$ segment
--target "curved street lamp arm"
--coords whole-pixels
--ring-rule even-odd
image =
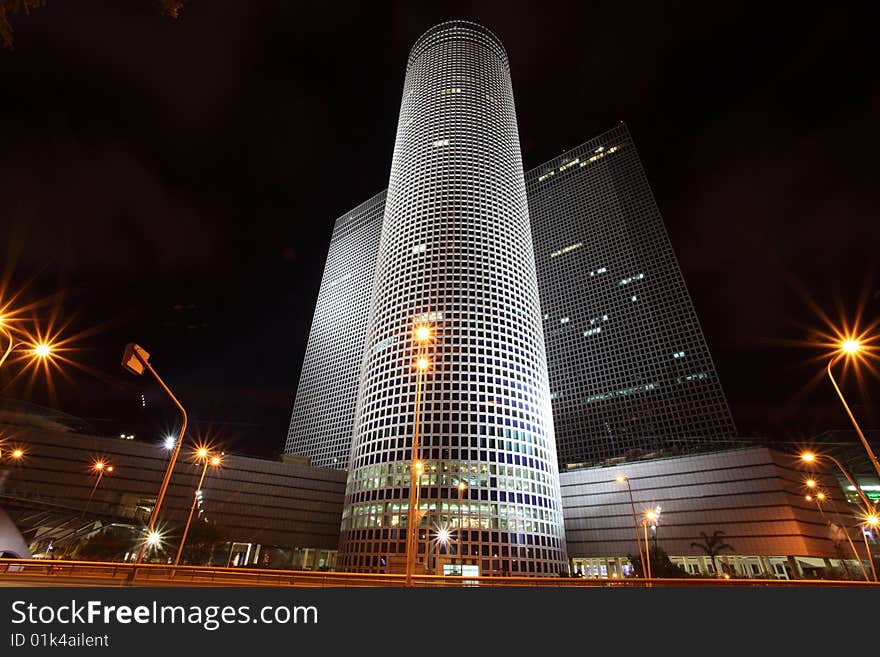
[[[854,426],[861,441],[869,457],[876,472],[880,477],[880,463],[871,448],[849,407],[836,381],[833,376],[831,368],[832,365],[840,356],[830,359],[827,366],[827,373],[851,421]]]
[[[0,332],[5,336],[8,341],[8,344],[4,354],[0,359],[0,367],[1,367],[11,352],[13,348],[14,342],[11,332],[3,326],[0,326]]]
[[[833,462],[844,475],[857,494],[858,494],[865,507],[866,512],[870,512],[873,508],[872,504],[865,494],[857,484],[852,477],[843,467],[839,461],[835,457],[825,454],[822,458],[827,458]]]

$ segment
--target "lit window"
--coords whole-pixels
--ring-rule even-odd
[[[620,280],[618,284],[622,286],[627,285],[635,281],[644,279],[645,276],[642,272],[633,276]]]
[[[341,283],[347,280],[351,277],[351,273],[347,273],[333,280],[328,283],[328,287],[332,288]]]
[[[423,243],[418,245],[413,246],[412,251],[413,254],[423,253],[426,252],[427,244]]]
[[[568,317],[564,317],[560,319],[560,323],[563,324],[565,324],[569,322],[570,320],[570,318]]]
[[[436,140],[432,142],[432,146],[435,148],[441,147],[450,145],[449,144],[449,139],[439,139],[441,140]]]
[[[578,242],[578,243],[570,245],[558,250],[551,253],[549,257],[553,258],[557,257],[583,247],[583,242]]]
[[[413,318],[413,323],[418,324],[427,323],[441,321],[444,319],[444,313],[441,311],[437,311],[435,312],[426,313],[415,315]]]

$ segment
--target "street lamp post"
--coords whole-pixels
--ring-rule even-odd
[[[113,466],[108,464],[101,460],[97,460],[92,466],[92,470],[98,474],[97,478],[92,488],[86,503],[79,517],[81,519],[84,517],[89,507],[98,486],[105,472],[109,473],[113,471]]]
[[[858,495],[865,506],[865,510],[868,512],[872,511],[873,505],[852,477],[837,459],[828,454],[818,455],[812,452],[807,451],[800,454],[800,459],[806,463],[812,463],[826,458],[834,463],[842,473]]]
[[[630,481],[629,477],[621,474],[616,477],[616,481],[619,483],[626,483],[631,503],[631,507],[634,524],[636,541],[639,552],[639,557],[643,564],[646,562],[645,555],[643,555],[638,523]],[[648,576],[644,566],[643,569],[643,577],[647,579]]]
[[[809,463],[815,462],[821,458],[826,458],[832,461],[843,474],[849,483],[854,489],[864,505],[865,519],[865,524],[870,525],[876,528],[880,523],[880,519],[874,506],[849,473],[845,470],[840,462],[835,458],[827,454],[817,455],[811,452],[804,452],[799,456],[804,462]],[[869,564],[871,568],[874,581],[877,582],[877,575],[871,554],[869,544],[863,527],[862,530],[863,537],[866,547]]]
[[[14,447],[9,452],[9,458],[15,461],[20,461],[24,458],[25,452],[21,447]],[[2,450],[0,450],[0,457],[2,457]]]
[[[850,536],[849,530],[837,514],[841,529],[845,535],[855,558],[861,570],[866,581],[871,581],[852,540]],[[823,519],[830,524],[825,515],[821,502],[825,501],[827,497],[823,492],[819,491],[814,495],[809,494],[804,497],[807,502],[814,501]],[[806,481],[806,486],[811,489],[815,488],[817,484],[811,479]],[[836,514],[836,507],[834,507]]]
[[[0,331],[7,339],[7,346],[0,358],[0,367],[2,367],[11,352],[20,349],[28,349],[32,360],[42,360],[50,358],[53,354],[53,347],[50,343],[43,342],[30,346],[24,343],[15,343],[11,333],[3,324],[0,324]]]
[[[458,543],[457,550],[460,567],[460,574],[463,574],[463,570],[464,560],[462,555],[463,541],[463,495],[468,487],[464,481],[460,480],[457,487],[459,494],[459,511],[458,534]]]
[[[419,354],[416,360],[415,367],[417,372],[415,413],[412,446],[412,458],[410,488],[407,527],[406,565],[406,586],[412,586],[412,582],[418,539],[418,524],[420,520],[419,506],[419,491],[423,466],[419,457],[419,434],[421,395],[423,377],[431,363],[424,353],[424,347],[432,335],[428,326],[418,326],[415,331],[415,339],[419,345]]]
[[[0,360],[0,367],[1,367],[13,349],[14,341],[12,334],[6,322],[0,316],[0,333],[7,339],[7,346]]]
[[[863,537],[865,543],[868,560],[870,565],[874,582],[878,581],[877,573],[875,568],[874,561],[867,536],[867,530],[869,526],[876,539],[877,533],[880,528],[880,517],[875,510],[864,515],[864,522],[860,527]]]
[[[136,564],[141,564],[149,541],[156,535],[155,526],[182,444],[187,424],[187,416],[184,408],[149,363],[149,355],[142,347],[130,342],[125,349],[122,363],[123,367],[133,374],[142,375],[145,369],[149,371],[178,408],[182,415],[182,422],[177,441],[168,464],[158,496],[149,518],[146,535],[146,540],[141,542],[137,555]]]
[[[842,357],[848,355],[856,357],[862,347],[858,340],[852,339],[847,339],[841,344],[839,353],[829,360],[827,367],[827,373],[852,423],[855,428],[861,442],[865,449],[876,472],[880,477],[880,463],[871,448],[844,397],[832,373],[832,364]]]
[[[647,529],[649,521],[655,529],[656,533],[656,525],[659,519],[660,507],[658,506],[653,509],[649,509],[644,512],[642,523],[644,531],[644,536],[647,568],[646,566],[647,579],[651,579],[651,562]],[[656,539],[655,541],[655,553],[657,553]]]
[[[177,552],[174,563],[174,567],[178,565],[186,539],[191,522],[199,497],[209,464],[215,467],[219,467],[221,463],[220,456],[210,456],[206,447],[198,448],[197,457],[203,461],[203,469],[197,486],[194,492],[193,500]]]

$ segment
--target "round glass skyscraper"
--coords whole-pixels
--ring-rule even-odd
[[[338,565],[346,571],[401,572],[406,546],[413,436],[418,417],[420,458],[425,466],[419,488],[419,525],[416,573],[438,573],[462,563],[479,566],[481,574],[554,575],[567,571],[556,453],[539,298],[509,66],[504,48],[495,36],[479,25],[457,21],[437,25],[418,39],[409,56],[392,165],[358,397]],[[418,414],[416,358],[423,355],[431,362],[421,381]],[[420,325],[430,328],[430,339],[420,344],[414,335]]]

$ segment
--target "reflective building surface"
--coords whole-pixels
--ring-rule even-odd
[[[446,561],[478,565],[482,573],[557,574],[566,569],[556,452],[537,282],[508,60],[502,45],[490,32],[472,23],[454,22],[435,26],[417,41],[409,57],[385,209],[356,410],[338,567],[374,573],[388,569],[405,552],[412,442],[417,416],[421,429],[419,458],[425,463],[420,488],[419,572],[439,572]],[[421,391],[421,408],[417,411],[414,330],[424,324],[432,336],[423,348],[430,362]]]
[[[632,139],[626,126],[622,124],[555,159],[525,173],[544,329],[558,454],[561,464],[592,464],[616,457],[654,451],[688,451],[694,447],[721,446],[736,433],[734,424],[696,315]],[[327,268],[316,313],[290,431],[287,453],[308,454],[322,466],[346,468],[354,419],[354,394],[351,383],[359,372],[363,347],[353,348],[366,334],[360,319],[368,314],[377,247],[382,225],[384,195],[380,195],[338,220]],[[363,207],[370,206],[357,234],[342,240],[340,226]],[[331,281],[340,281],[334,292],[342,300],[334,305],[327,303],[326,288]],[[352,348],[338,349],[325,335],[335,325],[337,343],[345,339]],[[318,405],[304,418],[305,397]]]
[[[383,191],[336,220],[322,279],[300,377],[284,453],[308,456],[313,466],[347,469],[360,369],[363,351],[386,195]]]
[[[735,435],[734,423],[674,253],[628,129],[623,123],[525,174],[533,232],[558,449],[561,463],[595,463],[608,458],[696,447],[702,444],[721,443]]]

